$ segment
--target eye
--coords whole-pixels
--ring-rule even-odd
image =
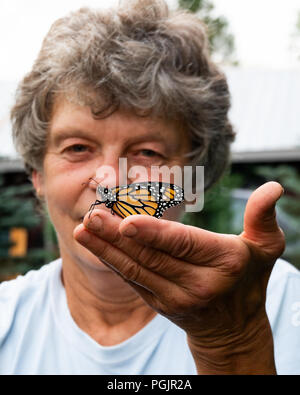
[[[160,152],[163,151],[158,149],[156,150],[152,149],[152,147],[142,146],[142,147],[132,150],[128,156],[130,161],[131,161],[131,165],[140,165],[148,167],[148,166],[155,165],[160,165],[167,160],[166,156],[162,153]]]
[[[67,151],[76,152],[74,153],[79,153],[86,152],[88,149],[88,147],[82,144],[75,144],[67,148]]]
[[[161,155],[156,152],[150,149],[144,149],[139,152],[141,152],[143,156],[150,157],[159,156]]]

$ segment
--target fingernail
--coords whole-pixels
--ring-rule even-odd
[[[93,216],[87,225],[88,230],[89,229],[96,230],[101,230],[103,225],[102,219],[97,215]]]
[[[123,230],[122,234],[128,237],[132,237],[136,235],[137,233],[137,229],[134,225],[130,224]]]

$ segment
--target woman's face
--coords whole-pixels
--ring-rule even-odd
[[[118,185],[119,165],[119,158],[126,158],[128,170],[133,166],[139,165],[144,167],[150,176],[151,166],[165,166],[184,165],[183,156],[188,148],[186,138],[182,129],[176,123],[136,116],[130,113],[118,111],[103,119],[97,119],[93,118],[90,108],[77,105],[59,97],[55,104],[49,130],[49,135],[42,173],[33,172],[33,183],[38,193],[45,199],[51,220],[57,232],[62,257],[86,264],[99,264],[99,260],[73,239],[73,229],[80,223],[92,204],[96,199],[96,183],[88,182],[90,178],[96,179],[109,188]],[[173,208],[165,212],[164,219],[177,220],[180,213],[178,209]],[[103,165],[115,171],[106,173],[103,179]],[[127,184],[141,180],[127,179]],[[109,210],[102,204],[96,208]]]

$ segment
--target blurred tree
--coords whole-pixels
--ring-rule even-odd
[[[39,234],[44,227],[49,227],[48,221],[38,214],[35,208],[35,198],[33,192],[32,184],[24,184],[16,186],[4,186],[4,179],[0,175],[0,281],[11,276],[18,274],[22,274],[33,268],[38,268],[48,260],[54,257],[55,252],[48,249],[40,248],[34,248],[27,250],[27,239],[24,240],[24,254],[12,254],[14,243],[11,237],[14,230],[19,231],[19,236],[23,234],[27,237],[31,230],[37,228]]]
[[[212,1],[208,0],[178,0],[179,7],[190,11],[199,15],[200,19],[204,21],[208,29],[208,34],[212,55],[215,61],[219,63],[234,65],[239,64],[235,56],[235,51],[234,36],[229,31],[229,24],[224,16],[214,16],[215,8]]]
[[[233,228],[232,219],[233,217],[231,201],[232,190],[241,186],[243,178],[240,174],[231,175],[229,169],[220,181],[211,189],[205,193],[204,206],[203,210],[199,213],[189,213],[184,215],[182,222],[188,224],[221,233],[231,233]],[[212,55],[214,60],[219,63],[234,65],[238,64],[235,55],[234,37],[229,31],[229,24],[225,17],[215,15],[215,8],[212,1],[208,0],[178,0],[178,7],[197,14],[202,21],[207,25],[207,31]]]
[[[219,233],[234,233],[234,222],[233,207],[231,203],[232,199],[232,193],[233,189],[241,187],[244,179],[241,174],[232,174],[229,168],[220,181],[209,190],[205,192],[204,201],[204,207],[201,212],[193,213],[187,213],[183,216],[182,223],[198,227]]]
[[[291,35],[291,43],[290,48],[292,52],[296,55],[298,60],[300,60],[300,12],[299,10],[296,19],[295,27],[293,32]]]
[[[263,177],[264,181],[277,181],[285,188],[285,193],[278,202],[278,205],[285,214],[287,223],[289,224],[290,232],[286,232],[286,250],[283,256],[300,269],[300,176],[296,168],[289,165],[280,165],[278,166],[258,166],[254,167],[254,172],[259,176]]]
[[[298,11],[298,13],[296,23],[296,29],[299,35],[300,33],[300,11]]]

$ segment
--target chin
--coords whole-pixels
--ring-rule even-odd
[[[101,271],[109,272],[111,271],[102,260],[88,250],[82,246],[81,245],[82,251],[82,252],[79,257],[80,258],[75,260],[79,261],[79,264],[94,270]]]
[[[60,249],[60,254],[63,261],[69,265],[73,266],[78,266],[84,269],[103,271],[107,272],[111,270],[95,255],[83,246],[78,243],[74,240],[71,247],[65,248],[66,245],[63,243],[59,243],[61,248]]]

